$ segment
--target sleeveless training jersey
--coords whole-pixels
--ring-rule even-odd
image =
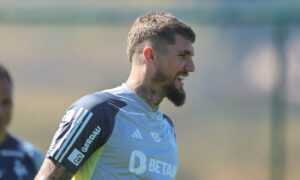
[[[34,146],[27,142],[19,139],[9,134],[5,140],[0,146],[0,179],[7,180],[32,180],[35,176],[41,165],[44,157]]]
[[[153,179],[164,180],[175,179],[178,163],[177,143],[173,126],[171,119],[162,113],[160,110],[153,112],[151,107],[140,97],[137,95],[125,84],[116,88],[85,96],[70,106],[62,119],[58,129],[55,134],[46,156],[54,159],[64,166],[70,171],[75,174],[73,179],[102,179],[106,180],[125,179]]]

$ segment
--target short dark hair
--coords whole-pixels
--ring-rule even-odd
[[[174,16],[173,15],[160,12],[156,13],[150,13],[144,16],[137,18],[130,31],[128,35],[127,44],[127,52],[130,62],[132,62],[132,58],[135,53],[139,53],[143,50],[138,46],[146,41],[150,41],[154,46],[155,50],[159,50],[161,46],[158,46],[163,42],[170,44],[175,44],[175,35],[178,34],[189,40],[193,43],[195,40],[196,36],[193,30],[188,26]]]
[[[3,65],[0,65],[0,79],[4,78],[8,78],[7,79],[9,82],[12,88],[13,86],[13,82],[9,72],[8,71]]]

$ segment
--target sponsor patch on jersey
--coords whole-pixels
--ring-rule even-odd
[[[71,154],[69,155],[68,160],[74,164],[74,165],[78,166],[83,159],[84,159],[85,155],[79,151],[79,150],[75,148]]]
[[[139,150],[136,150],[132,151],[129,164],[129,172],[137,175],[141,175],[143,174],[147,171],[151,173],[153,173],[169,177],[173,179],[174,178],[175,178],[177,171],[177,166],[167,162],[160,160],[148,157],[147,156],[145,153]]]
[[[97,126],[92,133],[88,138],[85,143],[83,147],[81,148],[82,152],[87,152],[90,146],[96,137],[100,134],[101,130],[101,127],[99,126]]]

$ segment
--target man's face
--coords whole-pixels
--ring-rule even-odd
[[[152,80],[161,86],[163,94],[171,101],[177,106],[183,105],[185,101],[185,92],[183,88],[184,85],[182,81],[187,77],[189,72],[194,72],[195,68],[192,58],[194,54],[194,50],[191,42],[180,35],[175,35],[175,44],[171,45],[167,45],[165,53],[158,53],[158,62],[157,66],[156,71]]]
[[[0,79],[0,132],[4,131],[6,128],[11,118],[12,110],[12,91],[11,86],[7,78],[5,77],[4,77]]]

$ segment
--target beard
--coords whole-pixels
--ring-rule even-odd
[[[159,68],[154,75],[152,81],[162,85],[162,91],[167,98],[176,106],[181,106],[184,104],[186,97],[186,95],[184,90],[181,86],[181,88],[177,88],[175,84],[175,82],[176,78],[168,78],[168,76],[164,73],[162,69]]]
[[[178,89],[175,85],[174,83],[171,85],[166,85],[164,88],[165,93],[166,91],[166,97],[176,106],[182,106],[184,104],[186,96],[185,92],[183,88]]]

